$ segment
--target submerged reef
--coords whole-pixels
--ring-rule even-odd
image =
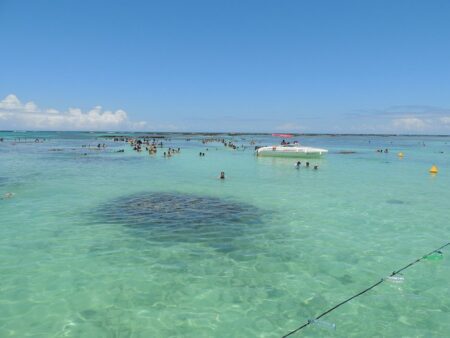
[[[128,228],[138,230],[140,234],[144,232],[154,239],[164,238],[179,241],[205,241],[209,240],[226,241],[242,234],[249,226],[261,223],[261,211],[252,205],[215,197],[173,192],[145,192],[117,198],[106,203],[98,209],[98,214],[103,222],[120,224]]]
[[[386,203],[396,205],[402,205],[406,203],[405,201],[394,199],[390,199],[386,201]]]

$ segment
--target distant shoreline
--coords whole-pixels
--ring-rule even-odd
[[[41,130],[37,131],[29,130],[0,130],[0,133],[70,133],[93,134],[106,134],[101,137],[118,137],[132,135],[146,136],[150,137],[152,136],[173,135],[196,136],[245,136],[250,135],[267,136],[271,136],[273,133],[263,132],[173,132],[151,131],[143,132],[145,131],[65,131],[49,131]],[[325,136],[334,137],[343,137],[341,136],[350,137],[359,136],[382,137],[450,137],[450,134],[388,134],[366,133],[288,133],[296,137],[306,136],[309,137]]]

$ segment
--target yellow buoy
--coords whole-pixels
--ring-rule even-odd
[[[430,168],[429,172],[433,174],[437,174],[438,173],[438,169],[436,165],[434,165]]]
[[[398,157],[403,158],[404,156],[405,155],[401,152],[400,151],[397,155]]]

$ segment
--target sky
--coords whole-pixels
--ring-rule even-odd
[[[446,0],[366,0],[277,0],[134,1],[64,0],[0,0],[0,130],[125,130],[199,132],[206,131],[332,133],[375,133],[450,134],[450,1]]]

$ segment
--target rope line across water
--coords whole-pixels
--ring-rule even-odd
[[[306,323],[299,327],[282,336],[284,338],[296,333],[311,324],[314,320],[318,320],[329,313],[355,298],[360,296],[381,284],[387,279],[382,277],[382,279],[356,294],[350,297],[329,309],[319,315],[313,320],[308,320]],[[440,247],[419,258],[414,261],[395,271],[393,271],[389,277],[392,277],[407,269],[431,255],[438,252],[442,249],[450,245],[450,241]]]

